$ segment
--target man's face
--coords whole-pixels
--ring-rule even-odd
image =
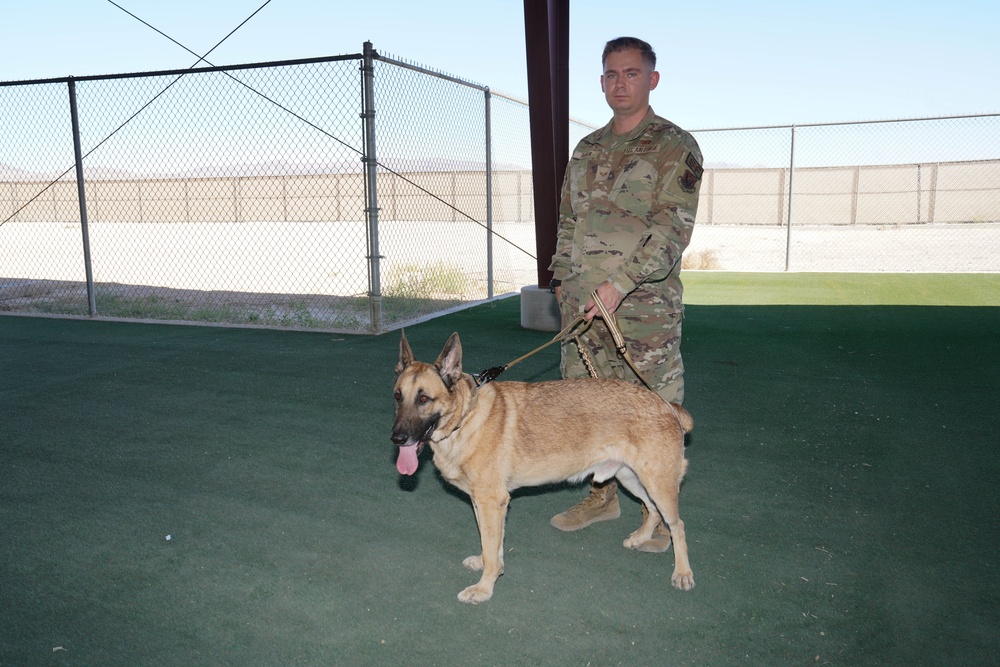
[[[621,51],[610,53],[605,62],[604,73],[601,77],[601,85],[609,105],[616,115],[625,115],[644,113],[649,103],[649,97],[651,90],[655,89],[659,79],[659,74],[651,69],[643,60],[640,51],[633,48]]]

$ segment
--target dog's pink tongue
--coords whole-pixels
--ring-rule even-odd
[[[418,445],[415,444],[410,446],[403,446],[399,447],[399,453],[397,461],[397,469],[400,474],[411,475],[418,469],[418,458],[417,451]]]

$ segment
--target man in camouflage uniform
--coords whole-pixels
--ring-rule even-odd
[[[697,143],[688,133],[652,112],[648,96],[660,80],[651,46],[641,40],[625,37],[607,42],[603,56],[602,88],[614,115],[608,125],[579,141],[568,166],[562,192],[556,250],[552,260],[553,284],[565,324],[582,314],[594,323],[581,339],[600,376],[642,382],[617,354],[611,337],[591,296],[595,290],[609,312],[614,314],[636,368],[666,401],[683,402],[683,367],[680,353],[682,306],[681,256],[690,239],[695,219],[703,159]],[[576,530],[620,515],[615,479],[593,487],[587,499],[551,520],[561,530]],[[590,376],[574,341],[563,343],[561,370],[564,379]],[[645,551],[662,551],[670,546],[669,534],[660,526],[653,539],[638,548]]]

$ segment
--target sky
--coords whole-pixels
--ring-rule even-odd
[[[676,2],[672,0],[636,0],[616,4],[602,0],[572,0],[570,11],[570,116],[597,126],[611,117],[600,89],[601,51],[606,40],[628,34],[648,40],[657,52],[661,83],[650,99],[656,112],[685,128],[700,129],[922,117],[1000,111],[1000,4],[993,0],[899,0]],[[380,0],[372,2],[333,0],[272,0],[207,58],[213,64],[226,65],[358,53],[367,40],[381,53],[437,70],[524,100],[528,99],[522,2],[518,0]],[[3,0],[0,81],[10,81],[187,68],[196,58],[106,0]],[[263,4],[266,0],[117,0],[115,2],[197,53],[205,53]]]

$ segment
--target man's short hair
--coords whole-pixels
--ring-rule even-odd
[[[606,63],[607,57],[613,53],[634,49],[639,51],[644,62],[650,66],[650,69],[655,71],[656,65],[656,56],[654,51],[650,44],[640,39],[633,37],[620,37],[607,42],[602,55],[602,68]]]

